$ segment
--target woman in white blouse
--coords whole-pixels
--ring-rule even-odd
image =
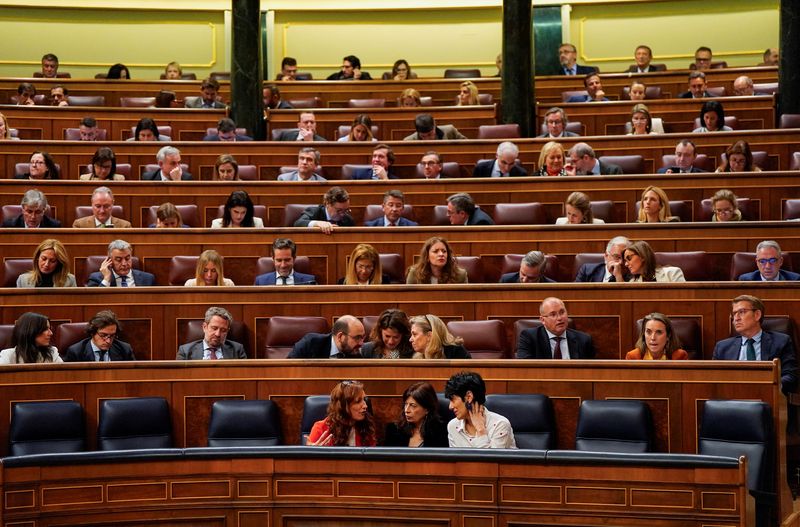
[[[187,286],[235,286],[234,282],[230,279],[224,277],[223,258],[216,250],[206,250],[199,256],[196,268],[196,274],[195,278],[188,279],[184,285]]]
[[[624,265],[628,268],[630,275],[629,282],[686,282],[685,278],[681,269],[675,266],[657,265],[656,262],[655,254],[647,242],[643,241],[635,241],[624,250],[623,257]],[[616,278],[619,283],[625,280],[621,275],[622,269],[615,269],[615,275],[619,274]]]
[[[475,372],[460,372],[451,376],[445,387],[445,397],[450,400],[449,408],[454,412],[455,416],[447,425],[449,446],[461,448],[517,448],[511,424],[505,417],[487,410],[484,405],[486,393],[485,384],[480,375]]]
[[[565,210],[566,216],[557,218],[555,225],[578,224],[605,224],[604,220],[593,217],[590,198],[585,194],[581,192],[573,192],[567,198],[565,202]]]
[[[0,364],[41,363],[49,362],[58,363],[63,362],[56,348],[50,345],[53,334],[48,317],[38,313],[26,312],[16,320],[12,334],[12,347],[0,351]]]

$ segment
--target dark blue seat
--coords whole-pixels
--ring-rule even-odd
[[[76,401],[45,401],[43,402],[20,402],[13,405],[9,435],[9,452],[11,456],[38,454],[80,452],[86,450],[85,427],[82,406]]]
[[[146,397],[144,398],[114,399],[102,400],[100,407],[98,434],[98,450],[117,450],[173,448],[171,417],[166,399],[159,397]]]
[[[489,410],[505,417],[509,420],[512,427],[517,448],[544,450],[554,449],[556,445],[556,429],[552,402],[548,396],[541,394],[491,394],[486,396],[486,406]]]
[[[640,401],[626,400],[584,400],[581,405],[578,420],[576,435],[576,450],[603,452],[630,453],[642,453],[650,451],[652,442],[652,421],[651,414],[647,405]]]
[[[212,406],[208,435],[208,447],[272,446],[281,444],[281,431],[278,407],[271,400],[218,400]]]

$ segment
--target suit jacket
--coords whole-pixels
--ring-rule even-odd
[[[495,223],[488,214],[481,210],[476,208],[469,218],[466,224],[469,225],[494,225]]]
[[[354,77],[345,77],[342,71],[338,71],[329,75],[325,80],[373,80],[368,72],[361,71],[361,75],[359,79],[355,79]]]
[[[462,134],[452,125],[440,125],[436,127],[436,140],[450,140],[467,139],[467,137]],[[414,133],[404,138],[403,141],[418,140],[422,140],[419,136],[419,132],[414,132]]]
[[[279,181],[301,181],[297,170],[285,173],[279,175],[277,179]],[[308,181],[327,181],[327,180],[314,172]]]
[[[576,64],[576,76],[587,75],[591,73],[596,73],[596,68],[588,66],[584,66]],[[558,74],[562,75],[566,75],[563,66],[559,65],[559,70]]]
[[[365,226],[376,227],[380,227],[384,226],[384,216],[381,216],[375,219],[365,222]],[[397,222],[397,226],[418,226],[418,223],[412,221],[405,218],[401,216]]]
[[[782,281],[793,281],[800,280],[800,274],[782,269],[779,269],[779,279]],[[748,273],[741,274],[738,278],[739,281],[762,281],[761,273],[757,270],[752,272]]]
[[[501,276],[500,283],[519,283],[519,271],[516,272],[506,273]],[[556,281],[547,277],[542,274],[540,277],[539,283],[555,283]]]
[[[577,137],[580,135],[572,131],[564,130],[561,137]],[[539,135],[538,138],[550,138],[549,132]],[[554,138],[557,139],[561,139],[559,138]]]
[[[770,361],[776,358],[780,359],[781,369],[781,376],[782,392],[787,393],[795,390],[797,380],[796,371],[797,367],[794,347],[790,338],[782,333],[762,330],[761,351],[762,360]],[[736,336],[717,342],[713,352],[712,359],[725,360],[738,360],[741,347],[741,336]]]
[[[150,273],[145,272],[135,269],[131,269],[136,286],[152,286],[156,285],[154,275]],[[103,279],[102,273],[98,272],[91,273],[87,281],[87,287],[104,287],[102,283]],[[116,281],[112,280],[109,287],[116,287]]]
[[[297,141],[299,131],[298,127],[293,129],[284,130],[279,136],[277,140],[280,141]],[[315,133],[313,137],[313,141],[328,141],[325,138]]]
[[[203,108],[203,101],[202,97],[197,97],[197,98],[186,103],[185,106],[187,108]],[[213,105],[213,109],[223,109],[227,107],[222,101],[215,100]]]
[[[273,272],[262,274],[256,277],[254,285],[277,285],[277,274],[274,270]],[[301,273],[294,271],[294,285],[312,285],[316,284],[316,277],[313,275]]]
[[[220,140],[218,134],[211,134],[204,137],[202,141],[214,141],[219,142]],[[250,141],[254,140],[250,137],[245,135],[238,135],[238,133],[235,137],[235,141]]]
[[[324,205],[307,207],[300,217],[294,224],[295,227],[307,227],[311,221],[328,221],[326,214]],[[331,223],[334,223],[340,226],[346,226],[350,227],[355,225],[353,218],[347,214],[339,220]]]
[[[496,160],[485,160],[477,162],[472,173],[473,177],[491,177],[495,161]],[[527,170],[515,164],[511,169],[509,175],[512,177],[524,177],[528,176]]]
[[[599,166],[601,175],[622,175],[624,170],[618,165],[610,163],[605,163],[601,161]]]
[[[17,228],[25,228],[25,224],[24,219],[22,213],[20,215],[14,218],[6,220],[2,223],[2,227]],[[40,228],[60,228],[62,224],[58,221],[46,215],[45,214],[42,218],[40,225]]]
[[[354,169],[351,179],[354,180],[373,180],[373,172],[371,167],[365,167],[367,168]],[[391,171],[391,166],[387,173],[388,179],[399,179],[399,177],[392,172]]]
[[[202,360],[204,355],[203,340],[201,339],[184,344],[179,347],[176,360]],[[226,340],[223,344],[222,349],[223,359],[246,359],[247,357],[243,345],[237,342],[230,340]]]
[[[648,72],[662,71],[666,71],[666,65],[660,65],[650,64],[648,68]],[[635,63],[628,68],[625,72],[630,73],[638,73],[638,67]]]
[[[553,359],[552,355],[550,341],[545,327],[541,326],[536,328],[526,329],[520,334],[517,349],[517,358],[522,359]],[[596,356],[591,336],[587,334],[568,328],[565,333],[571,359],[592,359]]]
[[[576,275],[575,282],[602,282],[605,275],[605,263],[589,264],[583,264]]]
[[[95,228],[95,220],[94,216],[87,216],[85,217],[76,219],[71,226],[74,228]],[[118,218],[111,216],[111,222],[114,228],[130,228],[132,227],[131,223],[126,220]]]
[[[332,333],[323,334],[315,333],[309,333],[304,336],[293,347],[292,351],[288,354],[287,358],[322,358],[320,359],[330,358]],[[361,358],[360,352],[352,355],[352,358]]]
[[[145,172],[142,176],[142,180],[158,181],[162,181],[161,174],[161,170],[160,168],[150,172]],[[187,172],[183,172],[181,176],[182,181],[192,180],[192,175]]]
[[[68,347],[65,362],[95,362],[95,355],[91,345],[91,338],[86,338]],[[131,361],[136,360],[130,345],[118,339],[114,339],[111,347],[107,352],[111,361]]]
[[[678,98],[685,99],[690,99],[694,98],[691,91],[687,91],[682,93],[678,95]],[[713,95],[706,91],[705,91],[702,97],[704,98],[708,98],[713,97]]]
[[[587,95],[573,95],[565,102],[570,103],[574,103],[595,102],[599,102]],[[605,97],[600,101],[607,101],[609,100]]]
[[[693,165],[689,171],[689,173],[704,173],[707,171],[698,168],[694,166]],[[671,168],[669,167],[663,167],[659,169],[658,169],[657,173],[661,174],[665,174],[668,168]]]

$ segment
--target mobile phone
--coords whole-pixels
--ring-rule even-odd
[[[472,404],[471,402],[467,402],[466,405],[466,409],[467,407],[468,412],[472,412]]]

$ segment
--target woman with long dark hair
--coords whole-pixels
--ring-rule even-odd
[[[390,308],[380,314],[377,322],[373,328],[370,337],[370,341],[365,343],[360,350],[362,357],[369,358],[404,359],[413,357],[414,352],[410,342],[410,325],[408,317],[404,311],[398,309]]]
[[[224,206],[223,218],[214,219],[210,228],[230,228],[251,227],[262,228],[264,227],[262,219],[254,215],[254,205],[248,193],[243,190],[236,190],[230,194]]]
[[[53,334],[48,317],[38,313],[25,312],[16,320],[12,334],[12,347],[0,351],[0,364],[39,363],[51,362],[56,363],[63,362],[56,348],[50,345]]]
[[[406,388],[402,396],[403,408],[397,421],[387,425],[385,436],[385,446],[432,447],[448,447],[448,439],[446,425],[438,414],[438,401],[436,393],[432,385],[428,382],[416,382]]]

